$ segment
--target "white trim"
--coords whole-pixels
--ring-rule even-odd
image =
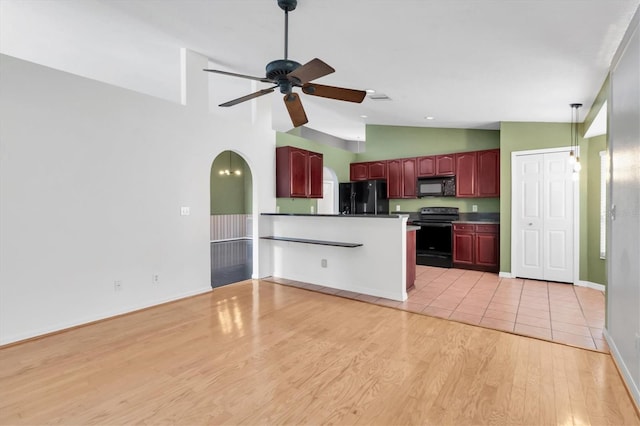
[[[511,206],[510,210],[511,216],[511,276],[517,277],[517,265],[513,260],[518,258],[515,254],[516,240],[516,227],[514,218],[516,185],[514,185],[516,173],[514,167],[516,156],[535,155],[549,153],[565,152],[569,153],[572,147],[558,147],[556,148],[538,149],[534,150],[514,151],[511,154]],[[574,240],[574,249],[573,284],[576,285],[579,280],[580,250],[580,179],[576,184],[574,184]],[[579,156],[579,145],[576,152]]]
[[[606,287],[605,285],[591,282],[588,281],[578,280],[574,285],[578,286],[585,287],[600,291],[605,292]]]
[[[619,371],[623,378],[629,392],[634,400],[637,407],[640,407],[640,390],[636,384],[617,347],[612,337],[606,328],[603,331],[603,335],[610,349],[611,355]]]
[[[517,277],[510,272],[506,272],[500,271],[498,276],[501,278],[515,278]]]

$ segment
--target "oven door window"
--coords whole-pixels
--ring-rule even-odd
[[[434,223],[432,224],[422,224],[420,229],[417,231],[416,252],[449,255],[452,253],[452,225],[449,223]]]

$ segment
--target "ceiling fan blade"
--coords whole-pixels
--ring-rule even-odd
[[[273,83],[276,81],[263,77],[257,77],[241,74],[224,71],[212,69],[203,69],[203,71],[226,75],[243,78],[248,79],[255,80],[267,83]]]
[[[267,94],[273,92],[276,86],[266,89],[261,90],[239,98],[229,101],[219,105],[221,107],[228,107],[259,97]]]
[[[318,58],[316,58],[299,67],[286,75],[289,79],[294,78],[300,81],[300,85],[334,72],[336,70]]]
[[[283,100],[284,98],[285,105],[288,111],[294,127],[298,127],[308,122],[308,120],[299,96],[299,95],[295,93],[285,94]]]
[[[366,95],[366,91],[322,85],[311,83],[307,83],[302,86],[302,89],[305,94],[350,102],[361,103],[364,99]]]

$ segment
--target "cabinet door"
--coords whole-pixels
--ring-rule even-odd
[[[312,152],[308,152],[308,165],[309,169],[308,195],[311,198],[323,198],[323,155],[320,153]]]
[[[435,176],[436,170],[436,166],[435,162],[436,162],[435,156],[425,156],[416,158],[417,168],[417,177],[426,177]]]
[[[455,154],[456,160],[456,197],[476,197],[477,153],[478,152],[466,152],[464,153]]]
[[[386,161],[377,161],[368,163],[368,179],[386,179]]]
[[[416,277],[416,231],[408,231],[406,234],[406,289],[408,290],[414,286]]]
[[[475,246],[476,257],[475,264],[483,266],[490,267],[494,269],[498,268],[498,241],[497,234],[477,233],[475,239],[476,248]]]
[[[403,159],[402,162],[403,179],[402,188],[402,198],[416,198],[416,169],[415,158],[410,159]]]
[[[472,232],[460,231],[454,231],[453,238],[453,262],[472,265],[474,262],[474,235]]]
[[[367,163],[350,163],[350,180],[355,181],[368,180],[368,167]]]
[[[388,160],[387,163],[387,190],[389,199],[395,199],[402,198],[403,182],[403,169],[401,160]]]
[[[454,153],[449,155],[439,155],[435,157],[436,169],[436,176],[451,176],[455,175],[455,157]]]
[[[500,176],[500,150],[496,149],[497,150],[479,151],[477,154],[477,197],[500,197],[500,186],[499,182]]]
[[[299,149],[291,148],[289,155],[290,183],[290,197],[307,197],[308,189],[308,155],[306,151]]]

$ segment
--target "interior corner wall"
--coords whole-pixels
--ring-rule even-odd
[[[245,158],[254,176],[254,211],[272,211],[275,207],[275,132],[268,128],[217,118],[206,112],[2,55],[0,61],[0,234],[0,343],[5,344],[210,290],[209,220],[210,174],[212,161],[222,150],[233,149]],[[268,275],[266,263],[260,263],[258,276]],[[182,206],[190,206],[190,216],[180,216]],[[155,285],[150,278],[157,274],[161,280]],[[115,281],[121,282],[121,289],[116,291]]]

